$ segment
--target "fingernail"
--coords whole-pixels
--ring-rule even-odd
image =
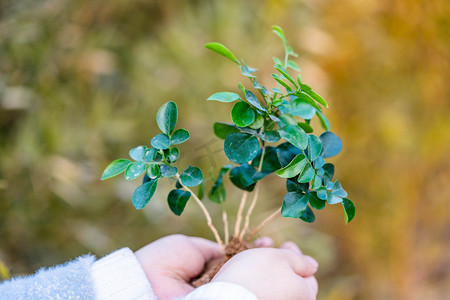
[[[314,272],[316,272],[319,266],[318,262],[313,258],[309,256],[306,256],[306,258],[309,264],[311,265],[312,269],[314,269]]]

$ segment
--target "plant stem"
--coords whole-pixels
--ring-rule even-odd
[[[247,241],[250,241],[256,233],[257,233],[263,228],[265,224],[277,216],[281,213],[281,207],[277,209],[277,210],[264,220],[253,230],[252,230],[247,238]]]
[[[224,225],[224,241],[226,245],[229,243],[229,227],[227,213],[225,208],[222,202],[222,217]]]
[[[244,192],[241,199],[240,205],[238,211],[237,218],[235,226],[234,236],[237,237],[239,236],[240,230],[240,225],[242,220],[242,216],[246,201],[248,195],[248,191],[244,191]]]
[[[239,240],[243,240],[245,234],[249,227],[250,219],[250,217],[257,202],[259,194],[260,186],[257,182],[256,186],[255,193],[250,206],[248,210],[245,218],[245,222],[244,227],[241,232],[239,236]],[[260,162],[258,169],[258,172],[260,172],[262,168],[265,151],[265,147],[263,146]]]
[[[186,191],[189,191],[203,212],[206,218],[208,227],[210,228],[214,235],[216,240],[218,243],[222,250],[224,250],[224,245],[217,230],[213,224],[212,225],[212,220],[210,215],[208,211],[205,206],[195,193],[183,184],[178,173],[174,176],[177,178],[179,182]]]

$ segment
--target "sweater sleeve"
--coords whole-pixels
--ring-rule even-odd
[[[94,289],[90,272],[91,265],[95,259],[94,256],[87,255],[62,265],[49,268],[43,268],[39,270],[33,275],[23,277],[19,277],[0,283],[0,299],[91,299],[95,299]]]

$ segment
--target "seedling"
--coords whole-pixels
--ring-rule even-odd
[[[227,58],[238,65],[242,74],[250,80],[253,90],[248,89],[239,83],[240,94],[233,92],[217,92],[206,100],[227,103],[234,103],[231,109],[231,123],[214,123],[214,132],[217,137],[224,140],[224,153],[233,164],[224,165],[215,176],[204,178],[203,173],[198,167],[190,166],[180,173],[176,165],[180,152],[177,146],[189,139],[190,133],[185,129],[175,129],[178,115],[177,105],[173,102],[167,102],[157,112],[156,119],[158,126],[162,132],[151,139],[151,147],[139,146],[130,150],[129,155],[135,161],[120,159],[113,161],[105,170],[102,176],[102,180],[112,177],[124,172],[126,180],[132,180],[144,174],[143,184],[134,191],[132,202],[136,209],[142,209],[147,205],[156,191],[158,180],[165,177],[176,180],[176,186],[168,195],[167,199],[170,210],[177,215],[181,215],[189,199],[193,198],[200,207],[215,238],[223,250],[230,242],[241,243],[250,242],[266,223],[281,213],[285,217],[300,219],[309,223],[315,220],[313,209],[320,210],[328,204],[342,204],[346,224],[351,221],[355,214],[355,207],[338,180],[333,181],[334,165],[324,160],[338,154],[342,148],[342,143],[338,136],[330,131],[330,124],[323,112],[323,108],[328,106],[327,102],[309,86],[302,81],[299,74],[295,77],[290,73],[300,71],[297,65],[291,58],[298,56],[289,45],[281,28],[275,25],[272,30],[282,41],[285,51],[284,60],[273,57],[276,73],[272,74],[276,86],[270,89],[259,83],[254,74],[256,70],[246,65],[243,60],[238,60],[230,50],[220,43],[207,43],[205,47]],[[251,216],[258,200],[261,180],[272,173],[285,180],[287,192],[280,207],[252,230],[249,230]],[[227,212],[224,205],[226,198],[224,177],[228,172],[231,183],[243,192],[238,210],[234,232],[230,238]],[[207,197],[213,202],[221,205],[223,209],[224,235],[222,239],[203,201],[206,180],[212,181]],[[318,118],[324,130],[320,135],[315,135],[310,122],[314,117]],[[253,197],[244,216],[247,198],[253,191]],[[195,194],[191,188],[198,186],[198,190]]]

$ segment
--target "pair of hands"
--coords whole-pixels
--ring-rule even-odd
[[[272,241],[267,238],[261,238],[255,242],[258,247],[239,253],[227,262],[212,280],[212,282],[231,282],[242,286],[255,294],[259,300],[272,299],[290,299],[307,300],[316,298],[318,287],[314,274],[317,270],[318,264],[313,258],[303,255],[297,245],[291,242],[286,242],[279,248],[272,248]],[[187,295],[194,289],[190,284],[191,279],[200,274],[204,267],[205,263],[213,258],[222,256],[219,245],[209,240],[196,237],[189,237],[181,235],[172,235],[160,239],[138,250],[135,254],[143,269],[158,299],[170,299]]]

